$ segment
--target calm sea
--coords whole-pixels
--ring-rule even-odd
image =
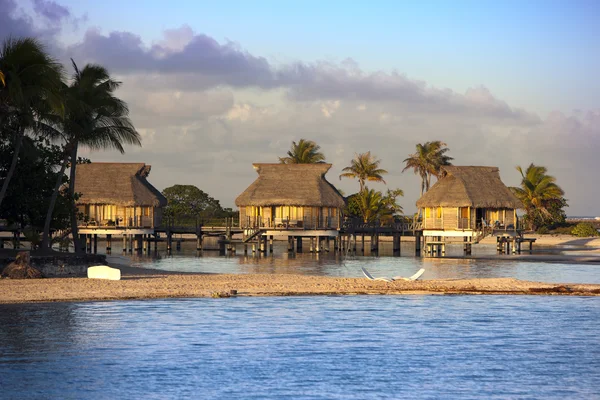
[[[0,399],[160,399],[183,398],[300,399],[450,399],[454,398],[503,399],[600,399],[600,299],[596,297],[516,296],[350,296],[346,297],[297,297],[166,300],[0,305]],[[343,257],[338,253],[288,254],[284,246],[276,246],[274,255],[239,255],[222,257],[206,251],[202,257],[196,257],[192,244],[184,244],[182,251],[170,256],[160,253],[157,257],[133,256],[133,266],[179,271],[222,273],[293,273],[327,276],[361,276],[360,267],[366,267],[374,275],[410,275],[420,268],[427,269],[422,279],[507,277],[552,282],[600,283],[600,264],[570,264],[510,261],[509,257],[497,260],[416,258],[410,255],[414,248],[405,244],[402,257],[371,256]],[[494,254],[494,246],[477,246],[477,254]]]
[[[196,257],[195,244],[184,242],[181,251],[173,251],[172,255],[167,256],[165,250],[154,256],[132,256],[132,266],[183,272],[222,273],[274,273],[348,277],[362,277],[361,267],[365,267],[375,276],[410,276],[422,267],[426,270],[422,279],[452,279],[509,277],[525,280],[564,283],[600,283],[600,263],[554,263],[534,261],[511,261],[511,255],[505,255],[496,259],[432,258],[414,257],[414,244],[408,243],[403,245],[401,257],[393,257],[386,255],[392,253],[391,243],[382,243],[382,250],[379,256],[369,255],[347,256],[334,252],[293,254],[287,252],[286,244],[276,244],[273,254],[264,255],[239,252],[235,255],[227,256],[218,256],[218,252],[205,251],[201,257]],[[495,256],[495,245],[480,245],[473,247],[474,256]],[[579,250],[579,254],[597,258],[600,262],[600,254],[594,253],[578,248],[571,248],[565,253],[573,253]],[[448,254],[462,255],[462,246],[449,246]],[[558,251],[550,248],[542,248],[538,246],[536,249],[539,254]],[[118,249],[113,254],[122,254]]]
[[[577,297],[507,296],[356,296],[352,297],[301,297],[206,299],[0,305],[0,397],[4,399],[169,399],[173,398],[296,399],[470,399],[600,399],[600,301],[596,298]]]

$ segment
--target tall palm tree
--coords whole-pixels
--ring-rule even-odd
[[[325,161],[325,155],[320,151],[321,147],[313,141],[304,139],[300,139],[299,143],[293,142],[290,151],[287,152],[287,157],[279,158],[281,164],[302,164],[321,163]]]
[[[63,174],[67,164],[70,165],[69,196],[72,202],[75,197],[75,183],[78,147],[84,146],[93,150],[99,150],[113,148],[124,154],[124,144],[135,145],[141,145],[141,138],[128,117],[129,111],[126,103],[114,96],[114,92],[120,87],[121,83],[112,79],[104,67],[93,64],[86,65],[81,71],[72,60],[75,72],[70,86],[65,87],[66,113],[62,126],[62,130],[65,140],[65,157],[62,167]],[[49,227],[53,209],[56,200],[59,184],[58,179],[46,219],[42,248],[48,248]],[[71,230],[76,251],[79,252],[81,247],[77,245],[77,223],[75,205],[73,204],[71,212]]]
[[[450,150],[446,147],[446,143],[439,141],[432,141],[421,144],[417,144],[415,153],[411,154],[408,158],[404,160],[405,166],[402,172],[411,169],[421,177],[421,196],[431,187],[431,176],[438,178],[442,175],[442,166],[451,165],[452,158],[445,154]]]
[[[346,167],[342,171],[344,172],[340,175],[340,179],[344,177],[349,178],[358,179],[361,193],[364,190],[366,181],[380,182],[385,183],[385,179],[381,176],[388,173],[388,171],[379,167],[381,160],[371,155],[370,151],[365,152],[367,153],[356,154],[354,159],[351,162],[350,166]]]
[[[28,132],[39,133],[39,129],[48,111],[61,113],[62,103],[59,95],[62,82],[63,69],[59,63],[47,54],[44,48],[35,38],[24,38],[18,39],[8,38],[3,43],[0,53],[0,118],[4,127],[9,130],[13,137],[14,149],[13,158],[0,190],[0,206],[4,198],[16,167],[24,135]]]
[[[529,217],[530,229],[534,229],[534,225],[535,215],[540,216],[542,220],[551,215],[547,208],[553,200],[559,199],[564,196],[564,191],[555,183],[556,179],[554,177],[547,174],[547,168],[532,164],[524,171],[519,165],[516,168],[522,176],[521,187],[511,187],[510,189],[523,204]]]

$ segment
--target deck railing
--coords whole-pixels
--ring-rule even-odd
[[[339,226],[338,217],[334,217],[330,216],[326,217],[281,218],[274,218],[274,219],[257,216],[248,216],[243,220],[241,222],[241,228],[249,228],[253,229],[258,228],[285,229],[337,229]]]

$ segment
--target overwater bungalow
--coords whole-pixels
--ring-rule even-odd
[[[162,218],[162,208],[167,205],[167,199],[153,186],[147,180],[151,167],[143,163],[92,163],[77,165],[76,175],[75,192],[81,194],[76,204],[83,218],[80,222],[80,227],[93,228],[130,228],[153,229],[161,224]]]
[[[496,229],[515,232],[517,227],[517,218],[516,209],[524,207],[521,203],[501,180],[498,167],[466,166],[447,166],[443,168],[445,175],[426,192],[416,203],[422,211],[424,236],[436,236],[441,237],[456,236],[471,237],[480,235],[485,228]]]
[[[258,178],[234,201],[240,210],[240,228],[261,228],[336,229],[340,228],[340,216],[341,210],[345,205],[344,199],[334,186],[326,180],[325,175],[332,165],[324,163],[310,164],[272,164],[258,163],[252,165],[258,173]]]

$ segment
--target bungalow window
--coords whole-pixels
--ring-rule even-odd
[[[436,218],[442,218],[442,208],[440,207],[439,206],[436,210]]]
[[[149,207],[143,207],[143,216],[148,217],[150,216],[150,209],[151,207],[147,206]]]
[[[427,218],[431,218],[431,208],[427,207],[425,210],[425,217]]]
[[[469,217],[469,208],[467,207],[464,207],[460,208],[460,214],[461,218],[468,219]]]

